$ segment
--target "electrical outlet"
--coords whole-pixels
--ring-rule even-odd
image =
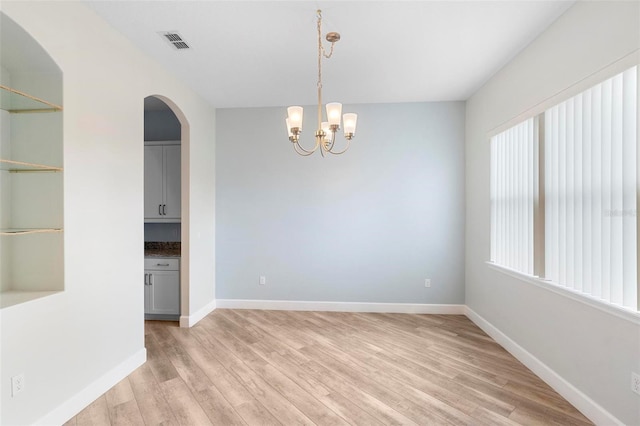
[[[16,395],[24,390],[25,384],[24,374],[22,373],[21,373],[11,378],[12,391],[11,393],[12,397],[15,397]]]
[[[265,285],[266,283],[266,276],[260,276],[259,280],[259,284],[261,285]]]
[[[632,391],[638,394],[640,394],[640,375],[636,373],[632,372],[632,385],[631,387]]]
[[[431,280],[429,279],[425,279],[425,284],[424,284],[426,288],[430,288],[431,286]]]

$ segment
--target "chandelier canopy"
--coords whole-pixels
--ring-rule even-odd
[[[287,108],[288,115],[286,123],[289,139],[297,153],[303,156],[311,155],[319,148],[323,157],[326,153],[341,154],[347,151],[351,140],[355,134],[357,119],[357,113],[345,113],[342,117],[346,146],[341,150],[333,150],[337,131],[340,130],[342,110],[342,104],[334,102],[326,104],[326,111],[327,121],[322,122],[322,57],[328,59],[332,56],[335,43],[340,40],[340,34],[336,32],[328,32],[325,39],[332,44],[327,54],[322,43],[322,17],[321,10],[317,10],[318,57],[318,78],[317,82],[318,108],[317,113],[318,125],[315,135],[315,146],[311,149],[304,149],[299,142],[299,137],[302,132],[303,112],[303,106],[291,106]]]

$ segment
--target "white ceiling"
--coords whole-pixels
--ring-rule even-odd
[[[323,62],[324,100],[348,103],[366,103],[465,100],[572,5],[574,1],[451,1],[191,1],[185,0],[155,1],[87,1],[93,9],[140,48],[154,58],[217,107],[253,107],[316,104],[317,55],[316,9],[323,9],[323,33],[337,30],[343,38],[336,45],[333,57]],[[192,48],[185,51],[175,50],[158,32],[177,31]]]

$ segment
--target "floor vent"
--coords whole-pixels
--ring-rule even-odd
[[[171,32],[164,32],[158,33],[162,36],[176,49],[179,50],[189,49],[190,47],[183,39],[179,33],[173,31]]]

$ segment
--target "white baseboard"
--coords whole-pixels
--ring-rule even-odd
[[[305,301],[267,300],[220,299],[219,299],[217,299],[217,308],[244,309],[271,310],[312,311],[349,312],[403,313],[426,314],[452,314],[465,315],[465,305],[447,304],[420,304],[396,303],[341,302]]]
[[[465,306],[466,316],[505,349],[532,371],[550,386],[588,418],[596,424],[601,425],[624,425],[621,421],[571,384],[553,370],[490,323],[467,306]]]
[[[190,328],[214,310],[216,309],[216,301],[215,299],[209,303],[199,310],[192,315],[186,316],[181,316],[179,321],[180,327],[185,328]]]
[[[76,415],[103,394],[123,379],[140,366],[146,362],[146,350],[144,347],[126,360],[103,375],[84,389],[33,424],[42,425],[59,425],[63,424]]]

